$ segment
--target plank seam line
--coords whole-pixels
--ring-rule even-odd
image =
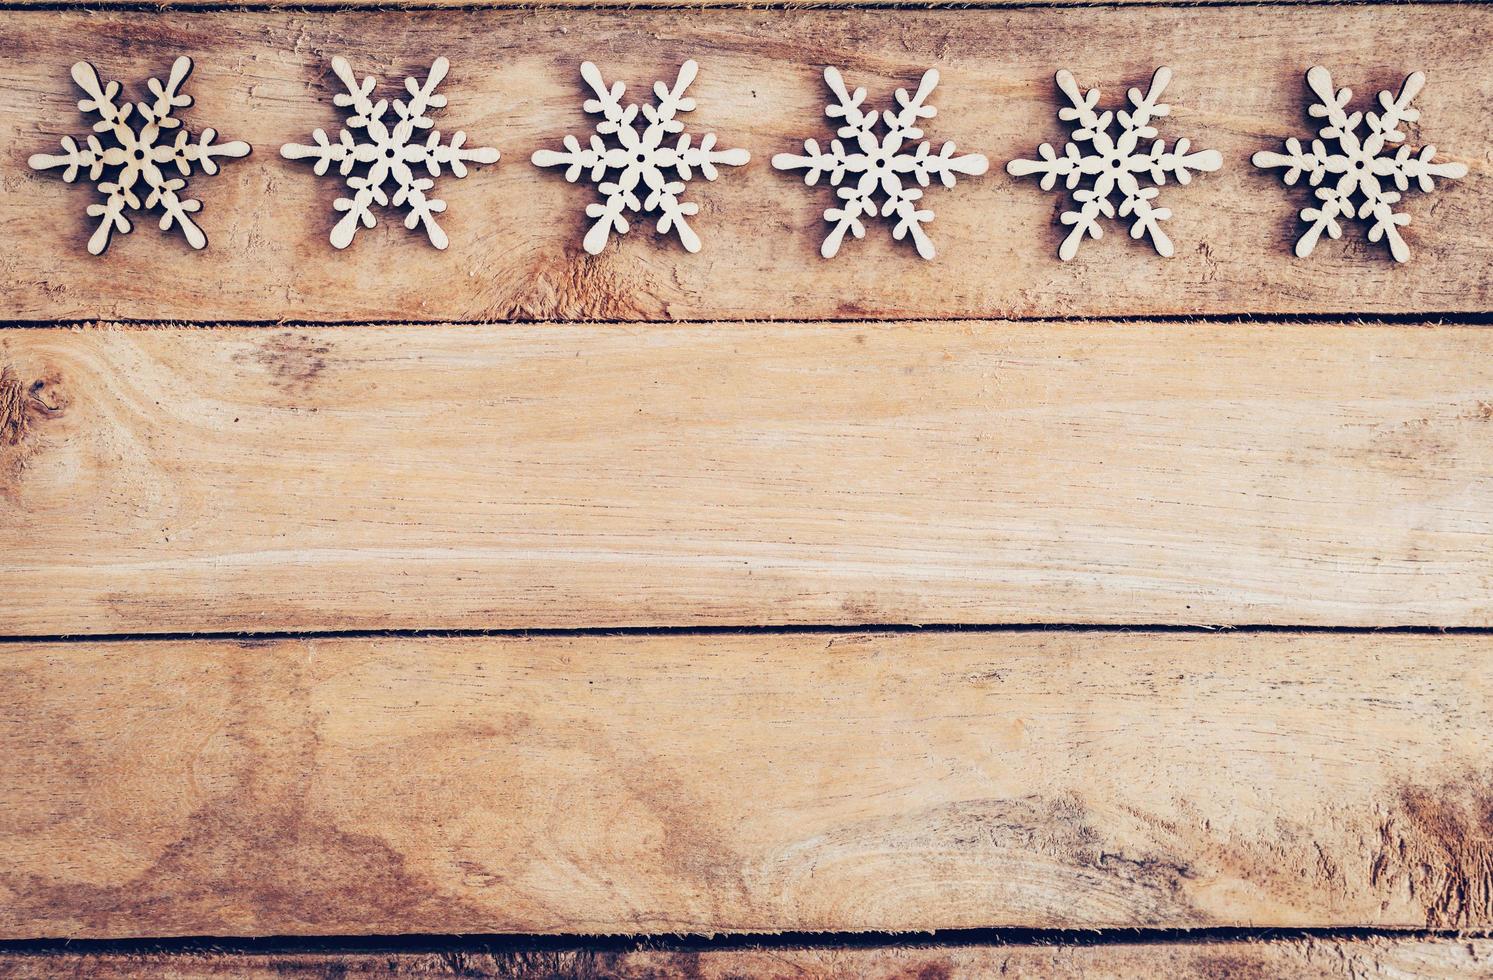
[[[1057,0],[1004,3],[994,0],[883,0],[770,3],[733,2],[717,4],[688,0],[658,0],[576,3],[505,3],[494,0],[443,3],[427,0],[400,3],[395,0],[280,2],[242,3],[221,5],[201,0],[119,0],[115,2],[70,4],[53,0],[44,3],[0,2],[0,12],[88,12],[285,13],[344,11],[369,12],[495,11],[542,12],[678,11],[763,12],[850,11],[863,9],[920,11],[939,10],[1007,11],[1033,9],[1083,9],[1176,8],[1183,9],[1249,7],[1311,8],[1364,6],[1363,0],[1162,0],[1127,0],[1123,3]],[[1383,6],[1419,7],[1487,5],[1488,0],[1388,0]]]
[[[191,320],[99,317],[75,319],[0,319],[0,330],[217,329],[260,328],[295,329],[333,329],[405,326],[580,327],[652,328],[669,327],[854,325],[895,324],[934,325],[972,323],[996,323],[1020,325],[1109,323],[1139,325],[1294,325],[1325,324],[1355,327],[1418,326],[1478,327],[1493,326],[1493,311],[1422,311],[1401,313],[1325,312],[1285,312],[1207,314],[1071,315],[1014,316],[995,313],[983,316],[918,317],[914,316],[797,318],[721,318],[666,320],[462,320],[360,319],[338,320],[246,319]]]
[[[1225,942],[1351,941],[1372,939],[1453,941],[1489,938],[1493,930],[1392,929],[1367,927],[1208,927],[1071,930],[1011,928],[975,928],[912,933],[887,931],[686,934],[661,936],[496,934],[359,936],[189,937],[73,940],[65,939],[0,940],[0,955],[203,955],[439,953],[446,952],[513,953],[546,951],[563,952],[703,952],[760,949],[986,947],[1091,947],[1148,945],[1200,946]]]
[[[326,639],[380,639],[551,638],[681,636],[775,636],[871,634],[948,634],[1116,633],[1212,635],[1234,633],[1247,635],[1296,634],[1451,636],[1493,636],[1493,627],[1398,625],[1376,627],[1269,624],[1213,625],[1191,624],[1059,624],[1037,623],[989,624],[866,624],[720,626],[716,625],[542,628],[306,630],[293,631],[221,631],[114,633],[0,634],[0,645],[56,643],[101,643],[198,641],[239,642],[252,645],[283,641]]]

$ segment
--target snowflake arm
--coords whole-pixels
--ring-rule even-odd
[[[1173,73],[1164,65],[1156,70],[1146,93],[1133,87],[1126,93],[1131,107],[1114,111],[1098,109],[1099,89],[1083,91],[1070,71],[1060,69],[1054,79],[1069,104],[1058,109],[1059,120],[1076,125],[1061,154],[1048,143],[1040,144],[1035,159],[1011,160],[1006,171],[1015,177],[1038,176],[1040,189],[1051,192],[1061,181],[1077,207],[1061,213],[1060,222],[1071,227],[1058,249],[1060,260],[1073,260],[1084,238],[1102,238],[1102,219],[1129,219],[1131,239],[1147,238],[1162,257],[1172,257],[1176,248],[1160,224],[1172,216],[1170,208],[1155,206],[1160,187],[1170,179],[1186,186],[1196,173],[1216,171],[1222,166],[1222,155],[1213,150],[1192,150],[1190,140],[1181,137],[1170,151],[1161,139],[1144,149],[1139,144],[1159,134],[1152,121],[1170,115],[1170,105],[1161,101]]]
[[[684,182],[667,182],[652,192],[644,202],[644,210],[658,210],[660,214],[656,227],[659,234],[668,234],[671,230],[675,232],[686,250],[692,253],[700,251],[702,243],[696,232],[688,225],[686,218],[698,214],[698,203],[681,201],[678,196],[685,188]]]
[[[354,158],[355,143],[350,131],[342,129],[337,143],[330,142],[324,130],[317,127],[312,134],[313,144],[284,144],[281,149],[282,157],[292,160],[311,159],[315,161],[313,172],[318,176],[326,175],[332,163],[337,163],[341,174],[345,176],[350,173],[356,162]]]
[[[449,72],[449,60],[442,56],[435,59],[425,82],[419,85],[413,77],[407,77],[405,81],[406,89],[412,98],[408,103],[396,98],[392,104],[399,119],[400,141],[406,142],[415,129],[431,129],[435,121],[427,114],[429,110],[444,108],[448,103],[446,96],[436,93],[436,88]]]
[[[186,181],[175,177],[152,187],[145,203],[146,208],[161,206],[163,213],[159,225],[164,232],[174,223],[179,226],[193,248],[200,249],[206,246],[206,236],[189,216],[201,210],[200,200],[180,198],[177,192],[185,187]]]
[[[91,204],[85,209],[88,216],[101,219],[87,243],[87,249],[90,254],[100,255],[107,249],[112,234],[116,232],[121,235],[129,233],[134,225],[125,215],[125,210],[140,210],[142,206],[138,197],[128,188],[112,182],[102,182],[97,185],[99,191],[105,195],[105,202]]]
[[[1371,220],[1366,237],[1371,243],[1386,242],[1395,261],[1408,262],[1411,252],[1399,229],[1409,224],[1410,214],[1394,209],[1413,182],[1422,193],[1434,190],[1434,178],[1455,179],[1465,176],[1468,168],[1460,162],[1434,162],[1436,147],[1427,145],[1418,154],[1402,144],[1407,137],[1400,125],[1419,121],[1419,111],[1410,104],[1423,88],[1427,77],[1419,71],[1408,75],[1396,96],[1382,90],[1378,95],[1379,112],[1348,112],[1352,90],[1335,88],[1328,69],[1316,65],[1306,73],[1307,86],[1317,100],[1309,106],[1308,115],[1324,122],[1308,151],[1295,136],[1285,140],[1285,153],[1261,150],[1251,157],[1256,168],[1283,170],[1282,180],[1293,187],[1304,173],[1314,191],[1315,204],[1302,209],[1299,218],[1308,225],[1295,244],[1295,254],[1302,259],[1311,255],[1323,234],[1335,240],[1342,236],[1341,218]]]
[[[340,250],[350,246],[359,228],[372,228],[378,224],[373,205],[409,208],[404,223],[407,229],[423,228],[432,246],[447,249],[450,239],[434,217],[447,209],[444,201],[427,195],[445,167],[457,179],[467,176],[469,164],[492,164],[500,158],[499,150],[489,147],[466,147],[466,133],[458,131],[444,144],[430,112],[446,107],[448,99],[435,90],[450,72],[447,58],[436,57],[424,82],[405,78],[406,98],[372,100],[378,79],[369,75],[360,82],[346,58],[335,56],[331,68],[346,90],[333,96],[334,106],[352,110],[335,143],[319,128],[312,132],[312,144],[285,144],[280,154],[290,160],[312,159],[314,173],[322,177],[335,165],[351,195],[335,199],[332,209],[343,214],[330,233],[332,246]],[[428,176],[416,176],[415,167],[422,167]],[[419,135],[428,129],[430,134],[421,142]],[[386,118],[392,107],[393,120]]]
[[[836,103],[826,107],[826,115],[832,119],[844,119],[844,124],[838,129],[838,136],[853,137],[876,126],[878,115],[877,111],[865,112],[860,108],[867,96],[867,90],[860,86],[852,93],[848,89],[839,70],[833,66],[825,66],[823,77],[836,98]]]
[[[111,132],[122,142],[133,139],[134,133],[128,125],[128,119],[134,108],[128,101],[118,105],[115,101],[121,89],[119,81],[109,81],[106,86],[101,82],[93,65],[87,62],[81,61],[72,65],[71,76],[74,81],[89,97],[76,103],[81,113],[95,113],[101,118],[92,126],[95,133]],[[159,85],[153,78],[150,84]]]
[[[631,228],[627,213],[657,212],[656,230],[661,234],[674,233],[687,252],[698,252],[703,244],[687,219],[699,213],[699,204],[680,199],[696,171],[707,180],[716,180],[721,166],[743,166],[751,157],[745,149],[716,150],[716,135],[707,132],[696,146],[679,115],[696,109],[696,101],[685,94],[699,72],[696,61],[684,61],[672,86],[658,80],[653,86],[654,105],[622,104],[625,86],[619,81],[608,87],[598,67],[588,60],[581,65],[581,76],[595,95],[583,103],[584,112],[600,116],[586,145],[573,135],[564,136],[561,150],[541,149],[532,154],[533,165],[542,168],[565,166],[564,178],[573,184],[583,178],[594,185],[603,199],[589,204],[584,213],[593,220],[582,241],[585,252],[600,255],[612,235],[625,235]],[[677,141],[670,147],[665,139],[677,134]]]
[[[153,124],[162,129],[174,129],[182,124],[173,111],[190,107],[193,103],[192,97],[181,92],[181,87],[192,70],[192,60],[182,55],[174,61],[171,72],[165,85],[155,78],[148,79],[147,87],[156,99],[148,105],[144,102],[138,103],[138,108],[148,124]]]
[[[218,134],[214,128],[206,128],[195,144],[191,143],[189,134],[184,131],[179,132],[174,148],[174,158],[183,177],[190,175],[190,164],[197,164],[206,175],[215,175],[221,167],[216,158],[240,158],[248,155],[251,149],[248,143],[236,140],[223,143],[215,143]]]
[[[672,87],[665,86],[661,80],[654,83],[654,93],[658,106],[641,105],[641,110],[651,127],[655,125],[670,133],[682,132],[685,124],[675,118],[678,113],[692,111],[696,108],[695,100],[684,95],[688,87],[698,75],[698,64],[691,59],[683,63]]]
[[[847,233],[857,239],[865,237],[865,218],[892,219],[892,237],[898,241],[910,237],[920,256],[932,260],[937,251],[925,228],[936,216],[932,210],[918,205],[935,177],[945,188],[955,186],[958,175],[977,176],[988,170],[988,159],[980,154],[957,155],[954,142],[947,142],[935,153],[923,136],[921,121],[935,117],[938,110],[927,102],[940,80],[937,70],[926,71],[913,95],[904,88],[893,93],[898,109],[863,109],[868,92],[862,86],[850,91],[836,67],[825,67],[823,77],[835,100],[824,108],[826,117],[839,121],[835,138],[823,149],[815,139],[805,139],[802,154],[778,153],[772,159],[773,168],[786,171],[804,170],[804,184],[814,186],[822,176],[836,189],[837,205],[824,211],[824,219],[832,226],[821,243],[821,256],[832,259],[838,252]]]
[[[81,172],[87,171],[89,181],[97,181],[104,169],[104,150],[96,136],[91,135],[86,138],[85,146],[80,147],[71,136],[63,136],[59,142],[64,154],[36,153],[29,157],[28,164],[32,169],[41,170],[65,168],[61,178],[68,183],[73,183]]]
[[[194,250],[206,247],[208,237],[190,216],[202,210],[201,201],[180,196],[195,166],[209,176],[220,170],[219,158],[238,158],[248,155],[251,147],[241,140],[215,144],[216,131],[208,127],[195,143],[175,113],[192,105],[193,99],[181,90],[192,69],[191,58],[176,58],[166,82],[151,77],[146,85],[154,99],[135,103],[117,100],[122,87],[115,81],[104,84],[91,64],[80,61],[72,66],[71,77],[87,97],[77,102],[80,112],[99,116],[82,146],[70,136],[60,139],[62,154],[34,153],[27,162],[35,170],[63,169],[63,181],[71,183],[84,173],[104,199],[87,206],[86,215],[100,219],[86,246],[95,256],[106,250],[114,234],[126,234],[133,229],[127,212],[160,208],[160,227],[164,232],[176,225]],[[167,177],[162,168],[173,164],[179,176]],[[164,131],[177,130],[175,140],[164,139]]]
[[[919,208],[916,202],[923,197],[922,191],[915,189],[905,189],[883,209],[883,217],[887,217],[887,208],[896,219],[892,230],[893,240],[900,241],[910,235],[920,256],[925,259],[931,259],[936,255],[935,247],[922,226],[934,219],[934,211]]]
[[[1100,97],[1100,89],[1094,88],[1084,94],[1071,72],[1061,68],[1055,75],[1055,81],[1062,93],[1068,98],[1070,105],[1059,110],[1059,119],[1065,122],[1078,122],[1078,127],[1072,135],[1078,140],[1091,140],[1095,134],[1108,128],[1112,114],[1107,111],[1101,114],[1094,111]]]
[[[1294,186],[1303,174],[1307,175],[1310,186],[1314,187],[1320,184],[1327,173],[1328,164],[1331,158],[1324,143],[1320,140],[1315,140],[1310,151],[1304,150],[1299,140],[1293,136],[1285,141],[1286,150],[1284,154],[1271,151],[1257,151],[1252,159],[1255,166],[1263,168],[1284,168],[1283,180],[1288,185]]]
[[[1103,231],[1099,218],[1114,218],[1116,209],[1106,196],[1099,196],[1093,190],[1082,189],[1074,192],[1074,200],[1080,203],[1080,209],[1064,211],[1059,218],[1062,224],[1071,225],[1072,229],[1060,245],[1059,256],[1062,261],[1068,261],[1074,257],[1085,236],[1095,239],[1102,237]]]

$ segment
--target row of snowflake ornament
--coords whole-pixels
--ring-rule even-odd
[[[566,180],[593,182],[601,198],[585,209],[593,222],[582,242],[587,253],[600,253],[612,235],[627,234],[630,214],[655,214],[658,233],[674,233],[687,251],[697,252],[702,242],[688,221],[699,208],[681,197],[696,173],[714,181],[721,166],[744,166],[750,158],[745,149],[717,149],[713,132],[694,142],[679,116],[696,108],[686,91],[699,70],[695,61],[684,62],[673,85],[654,83],[655,105],[623,103],[623,83],[607,86],[595,64],[584,62],[580,74],[594,94],[582,108],[599,118],[587,144],[568,134],[561,150],[539,150],[531,159],[537,167],[564,167]],[[940,78],[936,69],[925,72],[916,91],[896,90],[896,109],[865,108],[866,89],[849,90],[837,68],[823,72],[834,99],[825,114],[839,125],[827,148],[809,138],[801,154],[779,153],[771,161],[776,170],[803,170],[806,185],[826,178],[838,201],[823,216],[831,226],[820,250],[827,259],[837,254],[847,233],[862,239],[867,219],[886,218],[896,241],[909,237],[925,260],[936,254],[926,227],[935,217],[922,198],[935,177],[945,188],[989,169],[983,154],[957,155],[952,141],[935,151],[920,127],[937,112],[928,101]],[[35,154],[28,163],[37,170],[60,168],[69,183],[85,172],[104,199],[86,210],[101,222],[87,243],[90,253],[102,254],[113,234],[132,230],[127,212],[160,208],[160,229],[179,227],[193,248],[204,248],[207,238],[192,217],[201,201],[180,196],[194,167],[212,176],[220,158],[246,157],[251,148],[241,140],[218,144],[210,128],[194,143],[175,112],[193,103],[181,90],[193,63],[180,56],[165,83],[149,80],[150,101],[119,102],[120,83],[101,84],[94,66],[82,61],[72,67],[72,77],[86,95],[78,110],[99,116],[83,146],[64,136],[61,154]],[[1060,154],[1044,142],[1033,159],[1013,160],[1006,167],[1013,176],[1039,175],[1043,191],[1063,183],[1075,207],[1059,219],[1070,228],[1057,253],[1064,262],[1073,258],[1085,237],[1100,238],[1103,219],[1129,220],[1131,238],[1147,238],[1161,256],[1173,255],[1173,244],[1160,226],[1172,213],[1155,202],[1168,177],[1185,186],[1195,173],[1219,170],[1223,161],[1217,150],[1192,150],[1188,139],[1140,145],[1159,134],[1152,122],[1170,113],[1161,100],[1172,73],[1166,66],[1156,70],[1148,91],[1128,90],[1129,108],[1098,110],[1099,90],[1083,91],[1067,69],[1056,73],[1056,84],[1069,103],[1058,116],[1076,127]],[[446,203],[428,195],[443,171],[464,178],[468,165],[496,163],[498,149],[467,146],[462,131],[443,142],[430,113],[447,105],[436,89],[449,72],[449,61],[437,57],[426,80],[405,79],[406,98],[372,100],[376,78],[358,80],[347,60],[335,56],[331,67],[346,89],[333,100],[351,113],[335,142],[317,128],[311,144],[285,144],[280,153],[289,160],[311,159],[319,176],[335,167],[350,193],[333,204],[343,215],[330,234],[332,246],[346,248],[360,227],[375,227],[374,205],[407,209],[406,228],[422,227],[432,245],[443,250],[449,241],[436,219]],[[1437,178],[1458,179],[1468,172],[1461,162],[1434,162],[1435,146],[1413,153],[1400,126],[1420,115],[1410,104],[1426,81],[1419,71],[1408,76],[1398,96],[1379,93],[1380,112],[1347,112],[1351,90],[1335,88],[1326,68],[1313,67],[1306,80],[1317,100],[1308,111],[1325,122],[1308,149],[1291,137],[1284,153],[1261,151],[1252,158],[1258,168],[1283,168],[1288,186],[1306,175],[1318,201],[1299,213],[1308,227],[1296,244],[1296,255],[1308,257],[1323,233],[1339,239],[1342,219],[1369,220],[1368,240],[1386,240],[1395,260],[1407,261],[1410,250],[1398,230],[1411,219],[1394,208],[1411,184],[1428,193]]]

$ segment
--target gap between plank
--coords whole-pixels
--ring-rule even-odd
[[[1217,625],[1139,624],[893,624],[718,626],[657,626],[496,629],[401,629],[281,631],[223,631],[132,633],[0,634],[0,646],[53,643],[93,643],[211,641],[239,642],[254,645],[283,641],[324,639],[429,638],[434,639],[551,637],[556,638],[650,636],[909,634],[1145,633],[1150,634],[1302,634],[1468,636],[1493,636],[1493,627],[1386,626],[1382,627],[1273,624]]]
[[[1356,327],[1415,326],[1493,327],[1493,311],[1421,311],[1406,313],[1304,312],[1271,313],[1187,314],[1031,316],[1000,315],[935,317],[855,317],[800,319],[750,318],[686,320],[420,320],[400,319],[308,320],[280,319],[216,319],[209,321],[103,317],[42,320],[0,319],[0,330],[76,329],[219,329],[256,328],[303,329],[411,326],[487,326],[510,327],[539,326],[570,327],[584,326],[638,328],[665,327],[850,325],[883,323],[918,324],[1000,323],[1009,324],[1071,324],[1102,323],[1191,326],[1196,325],[1299,325],[1322,324]]]
[[[633,951],[694,952],[764,949],[853,949],[951,947],[1091,947],[1145,945],[1204,945],[1226,942],[1313,940],[1346,941],[1382,938],[1400,940],[1455,940],[1493,937],[1491,930],[1388,929],[1360,927],[1310,928],[1207,927],[1075,930],[1000,928],[941,930],[917,933],[879,931],[647,936],[502,934],[359,936],[194,937],[68,940],[64,939],[0,940],[0,954],[158,954],[193,955],[411,953],[629,952]]]

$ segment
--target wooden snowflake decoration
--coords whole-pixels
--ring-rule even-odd
[[[706,133],[695,146],[678,115],[696,108],[695,100],[684,95],[699,70],[694,60],[684,62],[672,87],[658,80],[653,87],[657,105],[622,104],[623,82],[607,87],[597,66],[588,60],[581,65],[581,74],[596,96],[583,102],[583,111],[600,116],[586,147],[573,135],[564,136],[563,150],[538,150],[531,157],[537,167],[566,166],[565,179],[573,184],[584,174],[603,197],[587,206],[585,214],[595,222],[583,238],[583,248],[590,254],[600,254],[613,232],[620,236],[630,231],[626,213],[658,212],[656,228],[661,235],[674,231],[687,252],[699,252],[702,242],[686,219],[698,213],[699,204],[679,199],[696,170],[708,180],[716,180],[719,166],[743,166],[751,158],[745,149],[716,150],[716,134]],[[681,134],[673,147],[665,142],[671,134]],[[613,137],[610,147],[604,137]]]
[[[331,230],[330,243],[340,250],[350,245],[360,225],[371,229],[377,222],[371,205],[409,208],[404,224],[410,231],[422,224],[432,246],[445,250],[450,240],[434,217],[447,209],[443,200],[427,196],[445,166],[456,179],[467,176],[467,164],[492,164],[500,158],[499,150],[489,147],[465,147],[466,134],[458,130],[445,145],[428,111],[445,107],[448,99],[435,91],[450,69],[446,57],[436,58],[423,85],[411,76],[404,81],[410,100],[393,99],[394,119],[386,118],[391,103],[383,98],[374,103],[369,97],[378,83],[375,77],[367,76],[360,85],[347,60],[339,55],[332,60],[332,69],[347,90],[334,96],[334,105],[354,110],[334,144],[320,127],[313,132],[314,145],[285,144],[280,151],[286,159],[314,159],[316,175],[325,175],[334,162],[353,196],[336,199],[333,208],[346,214]],[[422,143],[419,138],[428,129],[429,135]],[[416,175],[422,167],[426,176]]]
[[[1056,73],[1056,83],[1071,105],[1058,110],[1059,120],[1079,124],[1060,156],[1048,142],[1038,146],[1038,160],[1011,160],[1006,167],[1012,176],[1041,175],[1040,188],[1050,191],[1061,178],[1079,209],[1063,212],[1060,221],[1073,227],[1059,247],[1059,258],[1066,262],[1075,256],[1086,234],[1095,239],[1102,237],[1101,217],[1131,219],[1131,238],[1149,237],[1157,253],[1170,258],[1175,248],[1159,223],[1171,217],[1171,210],[1153,205],[1169,175],[1183,186],[1191,181],[1193,172],[1216,171],[1222,164],[1222,156],[1215,150],[1191,151],[1188,138],[1180,138],[1169,152],[1161,139],[1145,150],[1139,142],[1158,136],[1151,120],[1170,114],[1170,106],[1159,101],[1172,77],[1169,67],[1157,68],[1146,95],[1132,87],[1127,94],[1133,108],[1095,112],[1100,93],[1096,88],[1084,93],[1066,68]],[[1118,132],[1110,132],[1114,122],[1118,122]],[[1118,209],[1111,198],[1119,195]],[[1142,186],[1146,178],[1155,186]]]
[[[910,235],[920,256],[932,260],[937,252],[923,227],[935,218],[933,210],[918,205],[935,176],[945,188],[954,186],[958,175],[978,176],[988,171],[988,159],[979,153],[956,156],[956,145],[950,140],[934,153],[931,142],[923,139],[921,120],[933,118],[938,110],[926,102],[939,82],[939,72],[931,69],[924,73],[916,93],[910,96],[904,88],[894,92],[899,110],[862,109],[868,91],[863,87],[849,92],[838,69],[826,66],[823,77],[837,101],[826,106],[826,117],[844,120],[826,150],[813,139],[804,141],[804,154],[779,153],[771,161],[776,170],[805,170],[804,183],[812,186],[824,175],[841,203],[823,214],[832,227],[820,247],[823,258],[835,257],[848,230],[857,240],[865,236],[864,218],[879,217],[895,220],[891,234],[897,242]],[[886,130],[878,136],[878,124]],[[842,140],[852,141],[849,150]]]
[[[1433,178],[1454,179],[1466,176],[1467,166],[1457,162],[1433,163],[1436,147],[1428,144],[1417,154],[1402,142],[1407,138],[1399,125],[1419,119],[1419,111],[1409,105],[1425,84],[1426,76],[1417,70],[1406,78],[1397,97],[1384,90],[1379,93],[1380,112],[1344,112],[1353,95],[1350,89],[1335,90],[1328,69],[1317,65],[1306,73],[1307,84],[1318,100],[1308,110],[1312,117],[1326,120],[1307,151],[1295,137],[1286,140],[1286,153],[1259,151],[1251,158],[1259,168],[1286,168],[1282,179],[1291,186],[1305,173],[1319,203],[1301,210],[1300,219],[1310,225],[1294,246],[1297,257],[1309,257],[1324,231],[1335,241],[1342,235],[1339,217],[1373,220],[1366,236],[1371,243],[1387,240],[1393,258],[1400,263],[1409,260],[1411,250],[1397,229],[1411,222],[1410,215],[1394,208],[1413,181],[1422,192],[1431,192],[1435,186]],[[1337,142],[1336,152],[1328,150],[1328,140]],[[1366,122],[1366,131],[1359,133],[1360,124]]]
[[[190,57],[177,57],[165,84],[153,77],[147,84],[153,99],[136,103],[116,101],[122,88],[116,80],[103,85],[94,66],[84,60],[72,65],[71,78],[88,97],[78,102],[79,111],[100,117],[81,147],[70,135],[61,139],[62,154],[35,153],[28,159],[29,166],[36,170],[63,168],[63,180],[72,183],[84,172],[105,200],[88,206],[86,214],[101,220],[86,245],[90,254],[99,255],[107,249],[113,233],[128,234],[133,228],[126,212],[160,208],[160,229],[166,231],[176,224],[194,250],[206,247],[208,237],[190,216],[202,209],[201,201],[181,196],[194,165],[209,176],[219,172],[218,158],[239,158],[250,154],[250,145],[238,140],[215,145],[216,131],[208,127],[195,142],[175,113],[192,105],[194,100],[180,89],[194,67]]]

